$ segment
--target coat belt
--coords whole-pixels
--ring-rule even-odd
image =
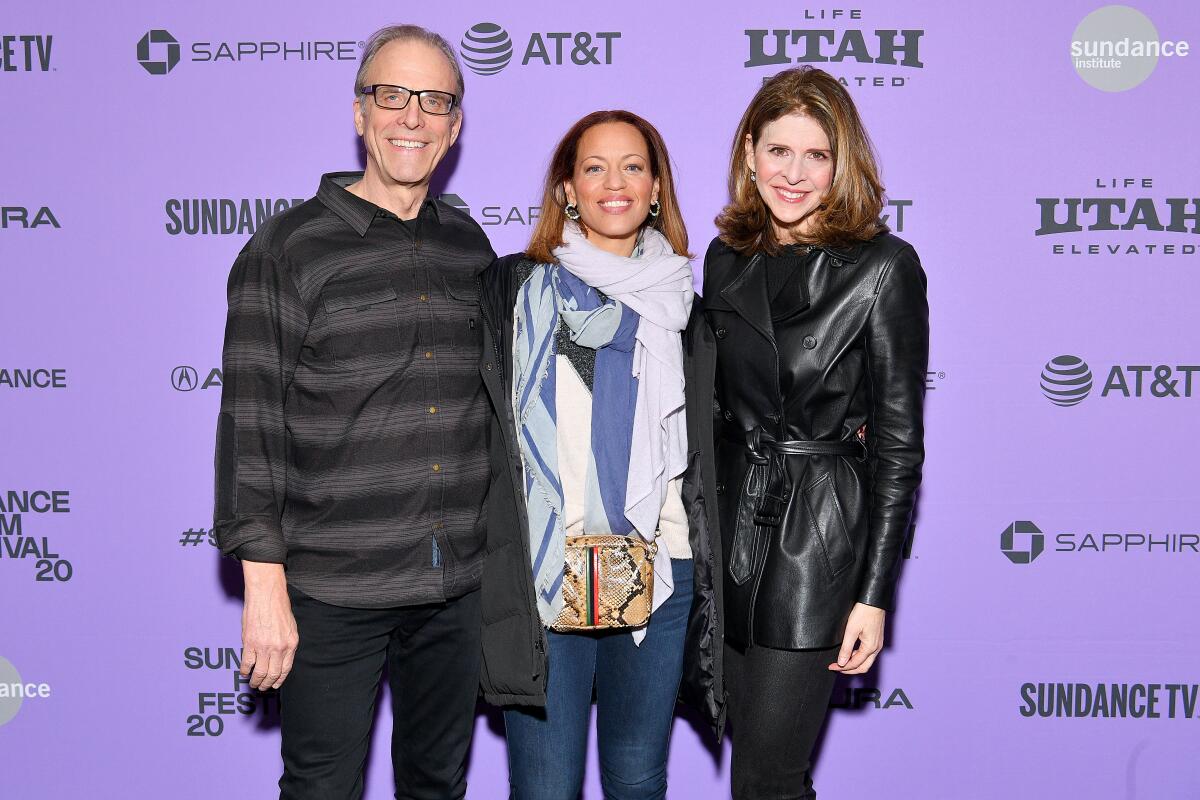
[[[751,578],[756,551],[767,529],[779,526],[791,500],[793,488],[786,462],[788,456],[833,455],[865,459],[867,455],[866,444],[860,440],[842,441],[777,440],[758,426],[744,433],[745,456],[749,465],[737,503],[734,534],[728,559],[730,574],[736,584],[741,585]],[[726,440],[744,443],[726,432]]]

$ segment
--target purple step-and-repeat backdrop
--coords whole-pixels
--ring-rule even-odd
[[[917,247],[929,275],[933,339],[928,385],[928,467],[888,648],[873,673],[840,685],[818,763],[817,788],[828,798],[1200,798],[1200,650],[1192,617],[1200,601],[1200,527],[1195,488],[1200,362],[1196,317],[1200,176],[1196,139],[1200,9],[1184,0],[1146,0],[1135,7],[1036,2],[672,3],[454,3],[406,7],[392,3],[8,3],[0,20],[0,93],[4,107],[0,231],[0,798],[271,797],[280,770],[276,696],[251,692],[236,676],[240,614],[238,566],[219,558],[211,540],[212,460],[227,272],[238,250],[263,219],[314,194],[320,173],[360,166],[350,94],[363,39],[387,22],[418,22],[444,34],[468,61],[464,132],[435,189],[478,219],[500,254],[524,247],[549,150],[572,121],[597,108],[626,107],[654,121],[671,147],[694,250],[703,252],[723,201],[729,137],[760,81],[789,64],[813,63],[844,79],[859,104],[882,158],[891,227]],[[727,793],[728,753],[681,713],[671,742],[670,798],[719,797]],[[506,763],[499,719],[481,706],[470,769],[470,797],[506,796]],[[379,712],[367,796],[391,797],[387,710]],[[593,746],[586,796],[600,798]]]

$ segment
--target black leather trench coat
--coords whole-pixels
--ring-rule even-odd
[[[763,256],[740,255],[715,239],[705,256],[704,301],[694,311],[686,339],[695,372],[708,382],[689,387],[689,418],[713,419],[713,434],[701,439],[698,472],[715,477],[697,500],[706,505],[715,496],[718,520],[710,549],[720,557],[724,635],[731,643],[793,649],[840,645],[849,613],[856,601],[889,610],[924,459],[922,415],[928,353],[928,312],[925,275],[912,247],[888,232],[852,247],[821,247],[804,262],[803,273],[772,306],[768,298]],[[820,453],[788,453],[781,442],[800,442],[789,449],[826,449]],[[856,435],[866,425],[865,442]]]
[[[495,412],[489,434],[491,481],[487,504],[487,541],[482,580],[483,658],[481,681],[485,699],[494,705],[545,706],[546,677],[545,632],[536,609],[516,427],[511,406],[513,312],[517,294],[516,268],[522,253],[497,259],[481,277],[481,304],[484,320],[484,354],[480,369]],[[719,729],[723,718],[723,690],[720,671],[720,581],[715,569],[720,557],[710,549],[720,541],[712,532],[716,526],[715,505],[706,505],[701,496],[700,455],[703,441],[711,441],[711,414],[708,410],[699,419],[688,418],[689,464],[682,483],[682,498],[689,517],[689,537],[693,553],[694,579],[693,607],[688,627],[682,695]],[[694,364],[685,351],[686,392],[701,384],[711,397],[711,375],[695,376]]]

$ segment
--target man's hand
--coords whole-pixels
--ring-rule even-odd
[[[296,623],[290,607],[283,564],[242,561],[245,584],[245,598],[242,622],[242,651],[239,671],[243,678],[250,677],[250,687],[260,690],[279,689],[291,670],[299,639]]]
[[[838,655],[837,662],[829,665],[829,669],[846,674],[863,674],[870,669],[883,646],[884,636],[884,624],[886,613],[883,609],[856,602],[848,619],[844,640]],[[859,646],[857,650],[853,648],[857,641]]]

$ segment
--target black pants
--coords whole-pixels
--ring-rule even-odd
[[[815,798],[811,777],[811,753],[818,734],[823,726],[837,673],[827,669],[836,659],[839,647],[817,650],[782,650],[760,647],[740,650],[726,643],[724,651],[729,720],[733,745],[731,773],[732,795],[735,800],[786,800]]]
[[[397,798],[441,800],[465,797],[466,756],[473,729],[480,668],[481,638],[480,595],[477,591],[442,604],[380,609],[352,609],[325,604],[289,588],[300,637],[293,669],[280,689],[283,775],[280,781],[281,800],[357,800],[363,796],[363,770],[382,670],[386,661],[393,706],[392,758]]]

